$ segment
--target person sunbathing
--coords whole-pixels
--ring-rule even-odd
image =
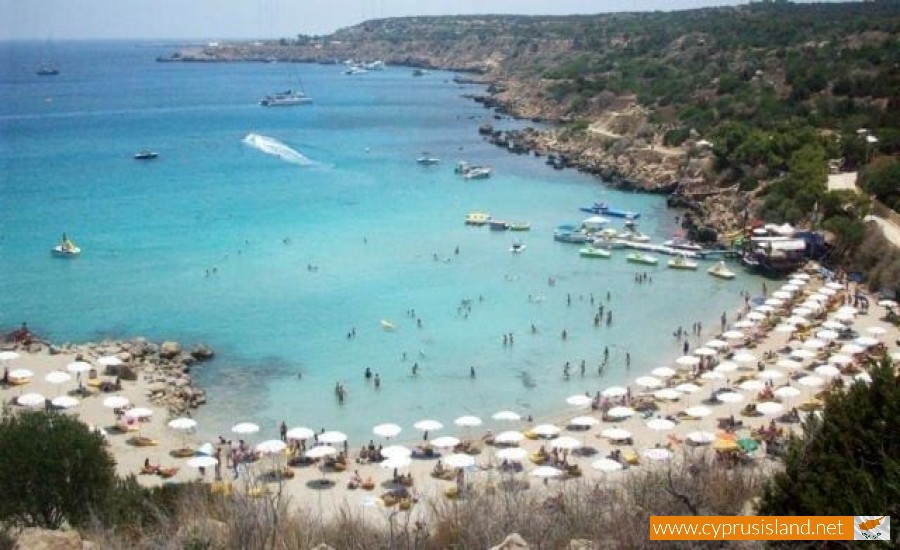
[[[149,458],[150,457],[146,457],[144,463],[144,464],[141,470],[141,474],[155,474],[159,473],[159,469],[160,469],[159,465],[151,465]]]
[[[347,484],[348,489],[355,489],[359,487],[363,484],[363,480],[356,469]]]
[[[441,461],[442,460],[438,460],[432,471],[432,475],[439,477],[445,474],[445,469]]]

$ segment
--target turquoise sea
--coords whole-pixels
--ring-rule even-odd
[[[209,394],[210,404],[196,413],[203,434],[214,435],[240,420],[262,424],[264,436],[277,434],[277,422],[340,430],[368,440],[372,424],[397,421],[413,437],[412,422],[429,416],[447,424],[463,413],[485,417],[507,407],[538,416],[563,409],[566,396],[626,381],[681,355],[672,330],[698,320],[717,328],[720,314],[738,307],[740,290],[757,290],[760,282],[740,270],[736,281],[721,281],[704,274],[628,265],[621,250],[610,260],[580,259],[577,246],[553,242],[554,226],[584,218],[577,207],[598,200],[642,212],[640,228],[658,241],[670,237],[677,225],[661,197],[610,191],[597,179],[571,171],[554,171],[539,158],[512,155],[481,140],[476,130],[486,119],[500,127],[518,126],[513,120],[494,121],[481,106],[460,96],[482,90],[452,83],[450,73],[434,72],[415,79],[407,67],[347,77],[340,66],[269,64],[162,64],[153,60],[173,46],[111,42],[53,44],[52,55],[62,74],[41,78],[33,72],[48,50],[40,43],[3,43],[0,76],[0,327],[14,327],[23,320],[55,342],[138,336],[207,343],[218,352],[217,360],[193,372]],[[463,226],[464,216],[473,209],[532,224],[532,232],[515,235]],[[290,87],[299,78],[315,103],[301,107],[269,110],[256,104],[263,95]],[[270,137],[300,153],[310,162],[289,162],[242,143],[249,132]],[[465,182],[452,172],[457,159],[494,166],[493,178]],[[75,260],[53,259],[48,251],[66,231],[85,251]],[[600,303],[613,312],[612,326],[594,327],[593,316]],[[161,155],[153,162],[134,161],[131,155],[147,146]],[[425,150],[443,160],[438,166],[422,167],[414,161]],[[381,376],[380,390],[362,378],[366,366]],[[596,370],[606,345],[612,361],[601,378]],[[345,385],[349,398],[340,406],[333,391],[337,381]],[[507,251],[516,235],[528,246],[522,255]],[[648,271],[653,283],[635,284],[637,271]],[[561,366],[571,360],[574,376],[565,381]],[[382,331],[383,318],[397,325],[394,332]],[[514,345],[503,346],[502,335],[513,332]],[[578,375],[580,360],[587,361],[587,375]],[[471,312],[459,309],[462,300],[471,300]]]

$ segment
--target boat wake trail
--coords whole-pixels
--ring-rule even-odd
[[[249,133],[242,139],[243,143],[264,153],[276,156],[287,162],[303,166],[313,166],[315,163],[305,156],[287,145],[273,138],[253,133]]]

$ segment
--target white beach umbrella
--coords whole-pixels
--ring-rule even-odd
[[[653,396],[657,399],[668,401],[672,401],[677,400],[681,398],[683,394],[675,389],[673,388],[666,388],[655,391]]]
[[[793,292],[799,290],[807,284],[806,280],[795,278],[789,279],[787,284],[780,287],[785,290]],[[787,287],[797,287],[795,288],[785,288]]]
[[[728,391],[726,392],[722,392],[717,395],[717,399],[723,403],[732,404],[738,403],[744,401],[744,396],[740,394],[735,392]]]
[[[797,272],[791,276],[793,277],[791,278],[800,279],[798,280],[808,281],[811,277],[810,275],[804,272]]]
[[[59,371],[52,371],[45,376],[45,381],[55,385],[65,383],[71,381],[71,375],[65,372]]]
[[[627,430],[619,428],[609,428],[605,429],[601,432],[601,436],[607,439],[614,441],[621,441],[629,439],[632,437],[632,433]]]
[[[767,304],[763,304],[754,308],[754,311],[767,314],[775,311],[775,307],[771,305]],[[750,317],[748,316],[748,318],[752,318]]]
[[[482,421],[479,417],[473,416],[462,416],[455,419],[454,422],[457,426],[464,427],[476,427],[481,425]]]
[[[617,461],[607,458],[601,458],[591,463],[591,467],[594,469],[605,472],[619,471],[624,469],[624,465]]]
[[[847,314],[856,315],[860,312],[856,307],[850,306],[842,306],[836,309],[836,313],[843,314]]]
[[[845,288],[843,284],[833,281],[829,281],[831,282],[827,282],[824,286],[827,288],[835,290],[842,290]]]
[[[750,319],[744,319],[746,320],[741,320],[734,323],[733,326],[736,329],[742,329],[740,330],[754,328],[758,325]]]
[[[855,381],[859,381],[867,384],[872,382],[872,379],[868,372],[860,372],[853,377]]]
[[[834,289],[827,287],[823,287],[818,290],[818,294],[824,295],[829,297],[833,296],[837,293]]]
[[[559,434],[561,430],[560,428],[554,425],[550,424],[540,424],[531,429],[532,432],[540,436],[545,437],[551,437]]]
[[[437,448],[451,449],[456,447],[461,442],[458,438],[450,436],[443,436],[431,440],[430,444]]]
[[[218,464],[218,460],[214,457],[210,456],[196,456],[191,458],[186,462],[188,466],[196,469],[213,467]]]
[[[248,435],[253,434],[259,432],[260,428],[257,424],[246,422],[242,422],[244,423],[239,423],[232,426],[231,431],[236,434],[241,435]]]
[[[16,398],[16,403],[21,406],[29,407],[33,407],[44,406],[46,402],[46,398],[42,394],[36,393],[26,393],[21,395]]]
[[[754,364],[758,362],[758,357],[754,354],[747,351],[738,351],[732,358],[733,361],[740,364]]]
[[[306,457],[314,459],[322,458],[330,456],[337,454],[337,449],[329,445],[317,445],[307,450],[305,454]]]
[[[411,464],[411,458],[408,456],[402,456],[396,455],[387,458],[379,464],[382,469],[391,470],[408,468]]]
[[[748,391],[759,391],[765,388],[765,383],[759,380],[751,380],[742,381],[738,386],[741,390]]]
[[[840,354],[836,354],[829,357],[828,362],[833,364],[842,365],[847,365],[853,362],[853,358],[846,355]]]
[[[776,370],[765,370],[758,373],[757,376],[759,379],[766,380],[777,380],[785,377],[784,373]]]
[[[810,326],[810,321],[804,317],[796,316],[792,316],[785,319],[785,323],[797,326]]]
[[[796,349],[791,351],[789,355],[791,357],[803,360],[812,358],[816,357],[816,353],[810,350],[806,349]]]
[[[890,354],[890,356],[893,362],[898,363],[896,362],[900,362],[900,351],[895,351]]]
[[[743,332],[735,330],[730,330],[723,333],[722,337],[728,340],[736,340],[743,339],[747,336]]]
[[[518,431],[505,431],[498,434],[494,439],[495,443],[507,444],[511,444],[520,442],[525,437],[522,433]]]
[[[775,396],[780,398],[787,399],[791,399],[800,395],[802,392],[796,388],[789,386],[784,386],[779,388],[778,388],[773,392]]]
[[[855,315],[850,313],[844,312],[839,312],[834,315],[834,319],[844,322],[849,323],[855,320]]]
[[[842,330],[846,328],[845,324],[832,320],[828,320],[822,323],[822,328],[833,330],[833,331]]]
[[[675,423],[670,420],[662,418],[655,418],[648,421],[645,425],[650,429],[656,431],[669,431],[675,427]]]
[[[508,448],[504,448],[497,450],[495,454],[496,458],[500,460],[521,461],[525,459],[528,455],[528,450],[518,447],[510,447]]]
[[[772,307],[772,312],[779,307],[784,305],[784,300],[776,297],[765,299],[764,305]]]
[[[794,316],[807,317],[813,313],[812,309],[805,307],[798,307],[793,309],[791,313]]]
[[[712,413],[711,409],[705,406],[695,406],[689,408],[684,411],[686,415],[692,418],[702,418],[707,416]]]
[[[840,348],[840,352],[843,354],[855,355],[866,351],[866,348],[855,343],[847,343]]]
[[[653,448],[644,450],[642,454],[646,458],[656,461],[664,461],[668,460],[672,457],[672,453],[668,450],[663,448]]]
[[[817,376],[809,375],[797,380],[798,384],[808,387],[818,387],[824,385],[825,381],[821,378]]]
[[[151,409],[144,407],[136,407],[125,411],[124,416],[128,419],[143,419],[148,418],[153,415],[153,411]]]
[[[782,358],[777,361],[775,365],[776,367],[789,369],[791,370],[800,368],[803,366],[802,362],[794,360],[787,358]]]
[[[290,440],[305,440],[313,437],[315,433],[312,429],[305,427],[296,427],[291,429],[286,432],[286,438]]]
[[[118,366],[124,363],[122,360],[115,356],[103,356],[97,359],[97,363],[104,366]]]
[[[379,437],[390,438],[395,437],[401,433],[402,429],[399,425],[391,423],[383,423],[373,427],[373,434]]]
[[[784,290],[779,290],[772,293],[773,298],[783,300],[788,300],[792,297],[792,293],[788,291]]]
[[[577,407],[589,407],[593,401],[590,397],[583,395],[572,395],[566,399],[566,403],[572,406]]]
[[[877,336],[882,336],[886,334],[887,330],[879,326],[871,326],[866,328],[867,333]]]
[[[16,352],[12,351],[5,350],[0,352],[0,362],[5,362],[14,360],[19,358],[20,354]]]
[[[10,379],[29,379],[35,376],[33,372],[27,369],[21,368],[11,370],[8,375]]]
[[[878,303],[879,306],[887,308],[893,308],[898,306],[898,302],[894,301],[896,300],[884,299],[886,300],[880,300]]]
[[[802,346],[807,349],[816,350],[821,349],[827,346],[827,342],[823,340],[815,338],[806,340],[802,344]]]
[[[619,406],[611,408],[607,411],[606,415],[612,418],[616,419],[620,419],[629,417],[635,414],[635,410],[629,407]]]
[[[716,350],[720,350],[725,348],[729,346],[728,342],[718,339],[712,339],[704,344],[704,347]]]
[[[255,450],[262,454],[274,455],[283,452],[287,446],[284,441],[272,439],[264,441],[256,445]]]
[[[700,358],[696,356],[684,355],[675,360],[676,364],[683,367],[694,367],[700,363]]]
[[[788,334],[796,331],[796,326],[789,324],[780,324],[775,326],[773,330],[779,333]]]
[[[665,366],[661,366],[656,368],[651,371],[651,374],[656,377],[663,379],[667,379],[672,377],[676,375],[677,371],[669,367]]]
[[[215,449],[212,443],[207,442],[201,445],[196,449],[196,453],[202,455],[211,456],[215,453]]]
[[[563,471],[554,467],[550,466],[540,466],[528,472],[532,477],[547,478],[557,477],[563,475]]]
[[[772,416],[780,414],[784,412],[784,407],[782,404],[774,402],[764,402],[756,404],[756,410],[760,413],[767,416]]]
[[[184,417],[179,417],[168,422],[167,425],[169,428],[178,431],[182,431],[186,432],[194,429],[197,427],[197,423],[195,419]]]
[[[381,450],[381,455],[386,458],[401,457],[410,457],[412,454],[412,450],[407,447],[399,445],[390,445],[392,446],[383,447]]]
[[[600,394],[604,397],[621,397],[627,395],[628,391],[627,388],[619,386],[613,386],[603,390]]]
[[[723,373],[727,373],[735,371],[738,369],[738,364],[732,361],[723,361],[717,365],[713,370]]]
[[[115,395],[115,396],[106,397],[102,403],[104,407],[116,409],[125,407],[131,402],[127,397]]]
[[[475,458],[469,455],[463,454],[451,454],[442,459],[445,465],[451,468],[468,468],[475,465]]]
[[[753,321],[761,321],[766,319],[766,315],[759,311],[752,311],[747,314],[747,319]]]
[[[723,380],[726,378],[724,374],[720,372],[716,371],[708,371],[701,374],[700,378],[703,380]]]
[[[590,416],[577,416],[568,421],[568,425],[572,426],[588,428],[595,425],[599,424],[600,422],[598,419]]]
[[[512,411],[500,411],[494,414],[492,417],[494,420],[503,421],[517,421],[521,420],[521,415]]]
[[[703,431],[694,431],[687,434],[686,438],[690,441],[696,444],[703,445],[709,444],[715,440],[715,435],[711,433]]]
[[[345,433],[338,431],[328,431],[323,433],[318,436],[318,440],[323,443],[331,445],[334,444],[338,444],[342,443],[347,440],[347,436]]]
[[[858,345],[866,348],[878,345],[880,343],[878,339],[872,337],[866,336],[862,336],[855,339],[854,343]]]
[[[717,355],[718,352],[714,349],[706,347],[700,347],[693,350],[693,353],[698,356],[705,357],[709,357]]]
[[[67,364],[66,369],[69,372],[75,374],[88,372],[93,368],[91,364],[83,361],[75,361]]]
[[[649,388],[658,388],[663,386],[664,384],[660,379],[650,376],[642,376],[635,379],[635,384],[642,387]]]
[[[563,436],[551,442],[550,445],[552,448],[572,450],[581,447],[582,443],[578,440],[574,438],[567,436]]]
[[[813,370],[819,375],[828,378],[832,378],[841,376],[841,371],[836,367],[832,365],[820,365]]]
[[[52,405],[57,408],[66,409],[74,407],[79,404],[79,400],[73,397],[67,395],[63,395],[55,398],[51,401]]]
[[[430,431],[439,430],[443,428],[443,424],[435,420],[426,419],[417,422],[414,424],[414,428],[421,431]]]
[[[675,387],[676,390],[682,393],[689,394],[695,393],[701,389],[701,387],[695,384],[689,383],[683,383]]]

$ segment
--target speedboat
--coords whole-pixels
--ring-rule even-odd
[[[529,231],[531,227],[529,223],[509,223],[509,230],[514,231]]]
[[[586,247],[579,250],[580,256],[587,258],[610,258],[611,254],[608,250],[602,248]]]
[[[635,252],[627,255],[627,262],[634,263],[650,265],[655,265],[658,263],[658,259],[652,256],[643,254],[639,252]]]
[[[558,230],[554,234],[554,240],[565,243],[583,244],[588,241],[588,236],[584,233],[577,231],[572,231],[570,232]]]
[[[158,153],[155,152],[148,149],[143,149],[134,154],[134,159],[139,160],[150,160],[158,158]]]
[[[269,107],[294,106],[308,104],[312,103],[314,99],[301,90],[286,90],[286,91],[268,95],[259,102],[260,105]]]
[[[468,180],[471,179],[486,179],[490,177],[492,173],[492,168],[485,166],[475,166],[471,167],[463,173],[463,178]]]
[[[526,246],[522,243],[519,241],[517,241],[513,243],[509,249],[510,253],[523,253],[526,248]]]
[[[689,270],[696,270],[698,266],[697,263],[689,260],[683,255],[678,255],[667,262],[668,267],[672,269]]]
[[[639,218],[640,214],[636,212],[612,207],[605,203],[600,203],[596,202],[592,205],[587,207],[580,207],[581,211],[597,214],[601,214],[609,216],[625,218],[631,220]]]
[[[70,239],[64,234],[59,244],[51,249],[52,254],[57,257],[66,257],[70,258],[79,256],[81,253],[81,249],[76,245],[74,241]]]
[[[471,212],[466,216],[465,223],[466,225],[477,226],[482,226],[486,224],[491,218],[490,214],[485,213],[481,212]]]
[[[720,261],[712,267],[708,269],[708,273],[712,276],[728,280],[735,278],[735,273],[728,269],[725,264],[724,261]]]
[[[509,225],[506,221],[492,219],[488,223],[491,230],[496,231],[505,231],[509,229]]]
[[[664,241],[663,245],[668,247],[681,250],[685,250],[693,252],[699,252],[704,250],[702,246],[685,239],[676,239],[678,238]]]
[[[422,156],[418,158],[416,162],[421,165],[428,166],[434,165],[439,163],[440,159],[430,156],[426,151]]]
[[[40,65],[36,71],[37,76],[54,76],[59,74],[59,70],[55,67],[51,65]]]

